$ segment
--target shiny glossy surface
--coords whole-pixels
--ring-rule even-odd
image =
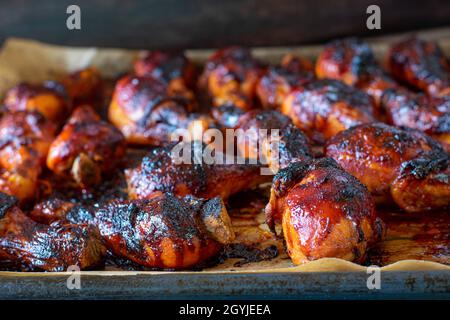
[[[106,250],[101,241],[97,230],[85,224],[74,225],[66,223],[55,223],[51,225],[40,224],[30,219],[17,207],[12,204],[0,218],[0,264],[3,268],[26,271],[66,271],[68,267],[76,265],[83,270],[97,268],[103,265]],[[4,196],[1,196],[1,202],[5,201]]]
[[[149,77],[125,76],[117,82],[109,109],[109,119],[115,126],[119,128],[129,143],[144,145],[162,145],[167,144],[170,140],[170,134],[179,128],[186,128],[188,124],[188,120],[189,112],[193,110],[189,100],[177,93],[173,94],[167,91],[167,84]]]
[[[96,180],[100,179],[100,174],[114,169],[125,153],[125,139],[119,130],[110,124],[100,119],[100,118],[90,106],[84,105],[76,109],[68,120],[61,132],[51,144],[47,160],[47,165],[49,169],[60,175],[67,175],[71,172],[75,179],[84,187],[89,187],[89,182],[98,183],[98,181],[87,181],[93,179],[90,177],[83,177],[98,174],[99,176]],[[84,161],[85,164],[81,164],[79,169],[75,168],[76,161]]]
[[[23,111],[5,113],[0,120],[0,133],[1,137],[0,148],[0,191],[17,197],[22,201],[30,200],[36,196],[37,188],[37,181],[42,169],[50,145],[55,135],[56,129],[54,125],[37,112]]]
[[[431,136],[435,139],[439,141],[448,152],[450,151],[450,95],[442,97],[430,97],[424,94],[417,94],[410,92],[395,90],[387,90],[383,96],[381,102],[383,107],[387,114],[387,121],[396,126],[403,126],[419,130]]]
[[[349,128],[355,125],[374,121],[374,106],[370,96],[359,90],[349,86],[338,80],[318,80],[305,85],[301,88],[290,93],[284,101],[281,109],[282,113],[289,116],[297,127],[304,131],[310,138],[319,143],[323,143],[325,139],[329,138],[341,131]]]
[[[448,163],[448,155],[438,143],[419,131],[408,129],[404,130],[380,123],[358,126],[342,132],[328,141],[325,148],[325,154],[333,158],[348,172],[355,176],[364,184],[380,203],[395,203],[402,208],[408,211],[421,211],[433,208],[444,208],[450,204],[450,189]]]
[[[269,201],[264,192],[254,190],[260,183],[271,181],[271,176],[260,176],[261,165],[175,165],[170,158],[170,147],[152,149],[146,139],[142,149],[129,144],[124,157],[111,155],[116,149],[108,138],[113,128],[103,117],[102,106],[95,109],[99,116],[92,112],[82,112],[75,122],[99,128],[105,125],[108,135],[94,134],[86,141],[80,138],[68,139],[68,148],[79,154],[62,176],[46,169],[44,163],[24,157],[27,168],[36,168],[36,182],[32,189],[33,201],[19,204],[22,215],[16,213],[18,220],[10,219],[9,201],[0,197],[0,210],[6,217],[0,223],[7,230],[14,230],[16,238],[22,240],[10,257],[0,262],[0,269],[37,270],[64,270],[68,262],[82,262],[85,269],[128,270],[170,269],[247,270],[293,266],[283,244],[285,238],[294,263],[301,263],[325,256],[338,257],[366,264],[375,263],[384,264],[407,258],[426,259],[448,264],[448,222],[445,204],[448,199],[448,167],[435,146],[419,133],[406,140],[402,136],[371,138],[371,134],[355,135],[355,140],[368,138],[367,145],[381,143],[364,154],[362,145],[358,147],[354,163],[372,155],[387,166],[386,173],[398,163],[385,159],[393,156],[388,147],[409,157],[406,161],[399,160],[389,196],[410,213],[377,207],[377,215],[385,219],[388,230],[386,239],[378,242],[382,224],[373,219],[374,209],[368,194],[363,186],[328,160],[309,160],[312,155],[308,140],[287,116],[273,110],[261,110],[252,88],[254,76],[246,77],[247,73],[260,76],[265,68],[250,55],[227,49],[217,65],[249,64],[233,75],[230,86],[219,87],[218,96],[227,101],[241,101],[237,97],[251,97],[253,110],[247,111],[245,105],[222,104],[211,109],[209,104],[202,105],[202,111],[217,112],[225,120],[219,128],[279,128],[282,135],[282,167],[294,166],[276,179],[276,210],[269,213],[269,217],[283,226],[285,237],[277,237],[264,222],[263,208]],[[192,119],[201,120],[203,128],[217,125],[205,114],[192,114],[193,104],[183,87],[189,80],[180,71],[186,61],[164,53],[143,55],[136,63],[147,69],[148,75],[124,77],[127,89],[115,93],[126,112],[117,116],[121,124],[129,125],[128,118],[137,114],[143,120],[131,122],[131,126],[143,128],[150,122],[170,129],[190,126]],[[95,72],[87,68],[67,76],[74,81],[64,84],[68,92],[73,85],[70,102],[99,95],[109,104],[108,92],[95,85]],[[321,105],[320,100],[332,104],[341,98],[341,105],[352,104],[354,109],[366,109],[356,106],[368,96],[353,88],[340,91],[342,84],[334,85],[332,80],[328,90],[320,90],[309,106]],[[47,149],[34,147],[35,132],[29,136],[27,124],[12,125],[15,121],[7,121],[14,131],[11,142],[4,145],[25,146],[45,159]],[[293,74],[309,68],[301,59],[289,55],[281,63],[281,67]],[[109,166],[93,188],[78,184],[104,165]],[[3,174],[19,178],[18,171],[6,166],[16,155],[15,149],[1,158]],[[77,126],[70,119],[66,124],[68,137],[82,136],[91,130],[74,130]],[[99,255],[91,254],[84,243],[91,243],[96,248],[99,239],[104,242]],[[89,146],[101,155],[88,156],[77,143],[82,140]],[[157,132],[151,144],[167,144],[167,135]],[[312,138],[324,138],[320,130],[315,129]],[[366,66],[362,62],[356,74],[363,74]],[[52,252],[57,260],[42,259]],[[78,180],[67,177],[74,172],[78,172]],[[193,199],[190,194],[203,197],[211,200]],[[105,246],[108,250],[107,261],[103,261]],[[65,236],[75,240],[66,246]],[[220,83],[229,80],[226,71]],[[217,194],[225,199],[226,208],[218,198]],[[334,118],[322,115],[322,108],[317,118]],[[8,110],[2,120],[13,114]],[[13,242],[5,235],[7,245]],[[244,75],[242,81],[233,76]],[[427,149],[426,158],[420,149]],[[281,211],[283,202],[288,210]],[[179,104],[183,109],[171,108]],[[436,212],[427,209],[442,208]],[[350,135],[349,144],[355,143]],[[230,211],[231,222],[226,217]],[[22,183],[20,190],[27,190]],[[330,128],[339,127],[333,123]]]
[[[335,161],[329,158],[293,163],[276,175],[272,184],[271,197],[266,208],[269,226],[273,226],[276,222],[281,222],[288,252],[294,264],[302,264],[310,260],[314,260],[325,257],[335,257],[347,260],[360,262],[364,261],[368,249],[383,237],[384,229],[383,222],[376,216],[375,204],[369,192],[358,180],[341,169]]]
[[[450,95],[450,78],[449,65],[444,54],[436,43],[412,37],[393,44],[390,49],[387,59],[387,64],[392,75],[398,80],[410,86],[423,91],[432,96]]]
[[[207,204],[195,199],[189,201],[181,200],[173,196],[159,194],[148,200],[136,200],[123,202],[113,201],[100,207],[95,216],[96,223],[109,248],[117,255],[127,258],[136,263],[145,267],[171,269],[181,269],[190,267],[207,260],[218,254],[222,245],[207,236],[198,220],[202,210],[208,210]]]

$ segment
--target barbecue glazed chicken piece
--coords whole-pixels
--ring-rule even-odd
[[[326,46],[319,56],[316,65],[316,74],[318,78],[325,78],[334,79],[342,81],[348,85],[357,87],[371,96],[374,100],[378,116],[382,115],[383,111],[379,109],[381,96],[386,89],[393,88],[397,88],[397,85],[393,79],[385,73],[376,60],[374,55],[368,44],[357,38],[347,38],[333,41]]]
[[[176,269],[183,269],[197,265],[213,257],[218,254],[223,245],[232,242],[235,237],[228,214],[221,199],[217,197],[209,200],[200,199],[189,196],[180,199],[169,193],[156,192],[147,200],[113,200],[99,206],[89,207],[77,205],[57,199],[50,199],[35,206],[31,214],[31,218],[47,224],[56,221],[80,225],[88,224],[98,229],[107,248],[116,256],[128,259],[140,265],[151,268]]]
[[[450,152],[450,96],[438,97],[432,97],[422,94],[416,94],[411,92],[396,90],[387,90],[382,98],[382,104],[387,113],[387,118],[388,122],[396,126],[403,126],[419,130],[428,134],[441,143],[448,152]]]
[[[32,220],[17,207],[13,197],[0,193],[0,267],[10,269],[26,271],[65,271],[71,266],[76,265],[82,270],[92,269],[102,265],[106,254],[106,250],[101,241],[97,230],[85,224],[74,225],[66,223],[57,223],[50,225],[40,224]]]
[[[103,90],[103,82],[100,74],[98,70],[91,67],[74,72],[68,75],[61,79],[61,83],[66,90],[68,95],[72,101],[72,105],[76,107],[83,104],[98,105],[102,96]]]
[[[4,104],[7,110],[12,112],[17,111],[36,111],[40,113],[49,120],[59,125],[65,120],[70,113],[71,109],[71,106],[64,87],[56,82],[49,81],[41,85],[35,85],[24,83],[18,85],[10,89],[5,95]]]
[[[194,95],[192,91],[195,88],[197,71],[195,66],[185,55],[181,53],[158,51],[148,51],[146,52],[142,52],[134,64],[134,72],[139,77],[151,77],[162,82],[167,86],[169,95],[174,96],[183,96],[189,100],[194,100]]]
[[[374,202],[366,187],[355,178],[341,169],[336,162],[328,157],[320,159],[293,163],[279,172],[274,178],[271,191],[270,201],[266,208],[268,224],[274,229],[274,223],[281,222],[288,253],[294,264],[302,264],[308,261],[328,257],[340,258],[351,261],[363,262],[368,249],[375,243],[380,240],[383,234],[383,223],[376,215]]]
[[[209,199],[218,196],[226,200],[231,194],[255,187],[262,183],[270,181],[271,177],[267,175],[260,175],[260,165],[244,164],[237,164],[233,158],[234,164],[226,164],[224,155],[216,150],[216,155],[212,160],[218,159],[224,164],[207,164],[203,161],[196,161],[196,144],[187,143],[184,148],[182,143],[153,149],[148,156],[144,157],[139,165],[135,168],[124,170],[127,183],[129,198],[134,199],[147,199],[153,197],[155,193],[169,192],[181,197],[188,195]],[[191,147],[190,156],[184,161],[178,161],[184,159],[177,159],[179,154],[186,155]],[[199,149],[205,153],[210,152],[206,149]],[[172,153],[177,156],[172,158]]]
[[[396,203],[401,209],[414,212],[450,206],[450,170],[448,166],[448,155],[438,143],[421,132],[410,129],[402,129],[379,123],[372,123],[358,126],[342,132],[329,140],[324,148],[326,156],[334,158],[345,170],[356,177],[365,185],[379,203],[384,204]]]
[[[123,136],[118,129],[101,119],[90,106],[84,105],[76,108],[61,132],[53,142],[50,147],[47,159],[47,167],[59,175],[69,175],[69,172],[80,187],[85,188],[96,185],[100,182],[102,173],[110,172],[114,169],[125,153],[125,141]]]
[[[107,246],[115,255],[126,258],[140,265],[151,268],[174,269],[184,269],[195,266],[212,258],[219,253],[223,245],[231,242],[234,238],[234,233],[231,227],[231,222],[222,200],[215,198],[207,201],[193,198],[180,199],[172,195],[159,193],[154,195],[151,199],[127,201],[113,201],[101,207],[95,214],[96,223]]]
[[[295,89],[301,87],[314,79],[314,74],[312,71],[312,64],[307,60],[289,54],[284,57],[280,66],[272,66],[268,67],[266,72],[258,82],[256,90],[259,100],[263,108],[279,109],[288,94]]]
[[[281,110],[282,113],[290,117],[295,125],[308,135],[311,139],[319,144],[323,143],[327,139],[344,130],[356,125],[374,121],[373,113],[374,109],[373,103],[370,96],[359,90],[349,86],[338,80],[318,80],[307,84],[301,88],[290,93],[284,101]]]
[[[254,159],[260,159],[262,155],[265,159],[264,164],[268,164],[273,173],[277,172],[279,168],[283,168],[293,162],[306,160],[312,158],[312,152],[309,144],[309,140],[292,122],[290,118],[274,110],[265,110],[255,109],[248,112],[241,116],[235,129],[242,130],[245,132],[244,139],[237,139],[237,148],[243,158]],[[278,139],[273,135],[277,132],[273,131],[278,129]]]
[[[0,119],[0,191],[16,197],[22,202],[29,200],[35,197],[38,186],[38,178],[44,165],[48,150],[55,136],[56,127],[47,120],[40,114],[36,112],[24,111],[6,112]]]
[[[160,81],[150,77],[141,77],[128,75],[122,78],[117,82],[112,100],[109,109],[109,119],[122,133],[128,142],[132,144],[161,146],[170,142],[170,136],[176,129],[188,127],[190,122],[189,114],[193,109],[193,105],[183,97],[176,95],[172,95],[167,92],[167,85]]]
[[[388,66],[391,73],[397,80],[410,86],[423,91],[431,96],[439,96],[450,95],[450,67],[443,53],[437,43],[423,40],[414,37],[399,42],[392,45],[388,54],[387,61]]]
[[[254,106],[257,83],[263,72],[263,68],[259,61],[254,58],[249,50],[241,47],[228,47],[217,51],[212,55],[206,63],[204,71],[199,80],[199,87],[207,93],[211,99],[213,106],[217,107],[225,105],[231,105],[244,110],[249,110]]]

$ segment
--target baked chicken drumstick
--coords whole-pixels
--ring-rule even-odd
[[[27,271],[65,271],[71,266],[78,266],[82,271],[102,266],[106,253],[106,249],[102,243],[97,229],[86,224],[72,224],[65,222],[59,222],[49,225],[41,224],[32,220],[17,207],[13,197],[0,193],[0,267],[9,269]]]
[[[421,132],[410,129],[402,129],[379,123],[375,123],[357,126],[342,132],[329,140],[325,147],[325,155],[333,158],[348,172],[360,180],[369,190],[379,203],[395,203],[404,210],[414,212],[447,207],[450,203],[450,172],[448,155],[438,143]]]
[[[383,107],[387,114],[387,121],[396,126],[402,126],[407,127],[421,131],[429,135],[441,143],[446,150],[450,153],[450,95],[441,97],[433,97],[422,94],[418,94],[401,90],[389,89],[383,95],[381,101]]]
[[[260,175],[260,165],[242,164],[217,164],[195,163],[194,154],[195,150],[192,150],[191,161],[188,163],[177,163],[171,155],[174,144],[168,146],[157,148],[151,151],[149,155],[143,158],[140,164],[136,167],[125,171],[129,196],[132,199],[147,199],[153,197],[154,193],[165,192],[169,192],[181,197],[188,195],[209,199],[218,196],[224,199],[237,192],[255,187],[262,183],[270,181],[271,177],[266,175]]]
[[[170,136],[176,129],[183,128],[188,128],[190,121],[189,115],[194,107],[191,102],[176,93],[168,92],[167,84],[151,77],[125,76],[117,82],[111,103],[109,107],[109,119],[122,133],[128,142],[132,144],[161,146],[170,142]]]
[[[194,198],[181,199],[169,194],[157,193],[147,200],[113,201],[101,207],[95,214],[95,222],[107,246],[115,255],[126,258],[140,265],[152,268],[175,269],[185,269],[206,261],[217,255],[224,244],[230,243],[234,238],[234,233],[231,227],[231,223],[222,200],[215,198],[206,201]]]
[[[44,165],[50,145],[54,138],[56,130],[55,126],[38,113],[33,111],[6,112],[0,119],[0,191],[16,197],[22,202],[33,199],[37,193],[38,185],[38,179]]]
[[[4,101],[4,105],[8,111],[34,111],[38,112],[51,121],[59,125],[63,123],[71,111],[71,103],[63,86],[53,81],[49,81],[41,85],[35,85],[24,83],[22,83],[10,89],[6,94]]]
[[[207,200],[196,198],[190,196],[179,198],[170,193],[155,192],[149,199],[139,200],[114,200],[92,207],[80,206],[60,200],[47,201],[35,207],[31,214],[32,218],[48,224],[56,221],[83,225],[87,223],[98,230],[105,245],[116,257],[126,258],[138,264],[149,268],[168,269],[185,269],[202,263],[217,255],[224,245],[230,243],[235,237],[227,211],[221,199],[217,197]]]
[[[380,99],[385,90],[391,88],[397,88],[397,84],[391,77],[386,74],[376,60],[374,55],[368,44],[357,38],[347,38],[333,41],[326,46],[319,56],[316,65],[316,72],[318,79],[326,78],[340,80],[348,85],[357,87],[371,96],[374,100],[377,111],[376,116],[382,116],[384,111],[380,109]]]
[[[256,85],[263,71],[261,63],[252,56],[251,52],[247,49],[239,47],[228,47],[217,51],[212,55],[206,63],[204,71],[199,80],[199,87],[205,91],[212,100],[212,104],[217,107],[225,105],[231,105],[244,110],[250,110],[254,105]]]
[[[95,185],[100,182],[102,173],[109,172],[114,169],[125,153],[125,141],[123,136],[118,129],[101,119],[90,106],[84,105],[76,108],[61,132],[53,142],[50,147],[47,159],[47,167],[59,175],[67,175],[71,174],[75,181],[83,188]]]
[[[333,159],[327,158],[293,163],[278,172],[273,181],[269,203],[266,208],[267,222],[273,228],[275,223],[281,222],[288,253],[294,264],[302,264],[308,261],[327,257],[331,257],[360,262],[364,261],[368,249],[383,236],[383,223],[376,215],[374,202],[366,187],[355,178],[341,169]]]
[[[387,63],[391,74],[399,81],[424,92],[431,96],[439,96],[450,95],[450,66],[439,46],[435,42],[427,41],[413,37],[399,42],[392,45],[388,54]]]

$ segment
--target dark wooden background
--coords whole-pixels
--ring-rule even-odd
[[[59,44],[72,45],[138,48],[201,48],[222,46],[232,44],[259,46],[292,45],[320,42],[334,37],[352,35],[377,35],[410,30],[450,25],[450,0],[419,0],[415,1],[399,0],[329,0],[325,1],[315,0],[296,1],[292,0],[161,0],[109,0],[27,0],[0,0],[0,42],[11,36],[26,37]],[[371,4],[377,4],[381,7],[382,17],[382,30],[372,31],[366,29],[366,7]],[[66,28],[66,7],[71,4],[78,4],[81,8],[82,30],[70,31]]]

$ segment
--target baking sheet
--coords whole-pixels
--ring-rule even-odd
[[[57,79],[64,74],[89,66],[94,66],[107,78],[113,78],[131,69],[131,64],[138,51],[116,49],[78,48],[60,47],[23,39],[9,39],[5,43],[0,55],[0,99],[10,87],[22,81],[37,83],[50,79]],[[199,271],[178,271],[177,274],[231,274],[242,273],[246,274],[267,273],[318,272],[365,272],[367,267],[338,259],[328,258],[310,262],[300,266],[293,266],[286,255],[280,250],[280,256],[272,260],[245,264],[239,267],[235,267],[236,259],[230,259],[221,264]],[[320,45],[311,47],[289,48],[263,48],[253,49],[255,56],[270,63],[277,63],[285,52],[291,52],[307,57],[314,58],[321,49]],[[409,259],[388,264],[382,267],[382,271],[415,271],[450,270],[450,266],[438,262]],[[145,274],[161,275],[169,273],[162,271],[124,271],[111,268],[104,271],[83,271],[82,275],[95,276],[127,276]],[[247,227],[251,226],[253,230],[258,229],[260,237],[267,237],[264,241],[270,242],[274,241],[262,225],[255,224],[255,221],[261,221],[260,217],[255,216],[253,222],[248,226],[241,224],[241,235],[245,236]],[[35,276],[50,277],[66,273],[0,272],[0,276],[29,277]],[[212,52],[208,50],[188,50],[187,55],[200,64]],[[382,57],[387,47],[387,42],[372,44],[377,56]],[[449,264],[449,250],[448,246],[443,248],[444,256],[437,260]],[[450,54],[450,39],[441,41],[442,46],[446,52]],[[443,232],[448,232],[448,228],[444,228]],[[239,223],[238,218],[232,221]],[[405,228],[409,228],[406,223]],[[400,242],[399,246],[404,246]]]

